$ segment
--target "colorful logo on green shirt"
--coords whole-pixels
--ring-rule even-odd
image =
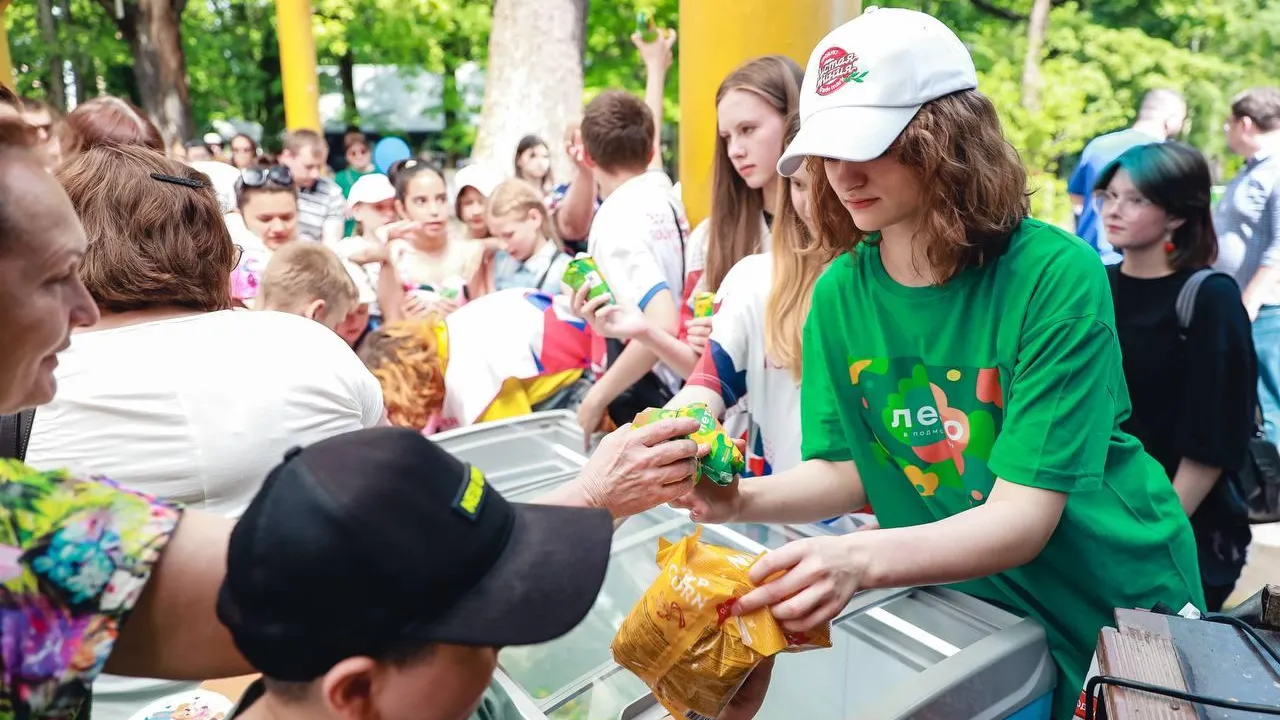
[[[922,497],[963,496],[972,504],[981,503],[995,480],[987,464],[1004,415],[1000,376],[998,369],[929,367],[916,358],[851,359],[849,363],[850,380],[861,392],[867,421],[875,438],[874,455],[885,463],[894,462]]]

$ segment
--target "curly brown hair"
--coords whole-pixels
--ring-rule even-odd
[[[923,183],[925,210],[918,232],[926,239],[925,254],[936,283],[943,284],[964,269],[981,266],[1004,253],[1011,235],[1030,210],[1026,172],[1015,149],[1003,136],[999,117],[991,101],[976,90],[964,90],[927,102],[886,152],[911,169]],[[811,196],[818,234],[812,252],[840,254],[879,237],[856,227],[850,215],[830,186],[822,157],[808,157],[807,164],[813,180]]]
[[[443,407],[445,394],[444,367],[436,334],[436,326],[444,321],[433,313],[424,319],[411,319],[385,325],[370,333],[358,350],[358,356],[380,383],[389,422],[393,425],[421,430],[427,426],[433,414]]]

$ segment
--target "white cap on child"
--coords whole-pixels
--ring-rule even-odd
[[[850,161],[868,161],[882,156],[925,103],[952,93],[977,88],[977,75],[971,56],[962,42],[947,26],[931,16],[913,10],[872,8],[828,34],[816,47],[809,60],[799,98],[800,131],[779,159],[778,172],[787,177],[796,172],[806,155]]]
[[[460,195],[465,188],[472,187],[487,199],[491,196],[497,187],[503,180],[501,174],[483,165],[473,164],[462,168],[457,172],[454,182],[455,187],[454,198]]]
[[[376,204],[396,197],[396,193],[387,176],[380,173],[373,173],[359,177],[352,186],[348,196],[348,206],[353,208],[360,203]]]

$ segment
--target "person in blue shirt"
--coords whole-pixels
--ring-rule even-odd
[[[1130,128],[1097,137],[1086,146],[1068,184],[1068,188],[1077,217],[1076,233],[1098,251],[1104,263],[1108,265],[1118,263],[1122,258],[1107,241],[1096,210],[1087,200],[1101,172],[1127,150],[1133,147],[1168,140],[1181,134],[1187,115],[1186,101],[1179,92],[1168,89],[1153,89],[1144,96],[1136,121]]]

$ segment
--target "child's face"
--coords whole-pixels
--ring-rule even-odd
[[[253,192],[247,197],[247,201],[241,211],[247,229],[259,237],[268,248],[274,249],[297,239],[297,199],[293,192]]]
[[[371,152],[369,147],[365,145],[357,143],[346,149],[345,158],[349,166],[359,171],[369,170],[371,166]]]
[[[352,214],[365,233],[371,233],[375,230],[396,220],[397,215],[396,208],[396,201],[392,198],[376,203],[357,203],[352,210]]]
[[[864,232],[880,231],[903,224],[917,223],[923,210],[923,186],[915,171],[898,161],[895,155],[887,152],[884,156],[868,162],[853,162],[826,160],[824,164],[825,173],[833,191],[850,214],[856,226]]]
[[[538,145],[527,149],[521,155],[519,161],[522,176],[528,180],[539,181],[543,180],[549,172],[550,166],[549,149],[544,145]]]
[[[785,119],[759,95],[750,91],[738,89],[728,92],[717,106],[718,131],[725,144],[728,156],[736,171],[751,189],[762,189],[777,177],[776,166],[782,152],[785,133]]]
[[[810,194],[811,179],[806,165],[802,164],[799,170],[790,177],[790,198],[793,206],[808,230],[811,236],[816,236],[811,208]]]
[[[443,179],[435,172],[421,172],[411,178],[405,191],[404,201],[397,201],[397,209],[405,219],[421,223],[423,234],[426,238],[438,239],[446,236],[449,210],[447,193]]]
[[[473,237],[488,237],[490,232],[485,215],[486,204],[487,200],[475,187],[467,186],[461,192],[458,199],[458,212],[459,218],[467,227]]]
[[[524,212],[516,211],[500,216],[489,216],[489,225],[494,237],[506,242],[507,252],[521,262],[528,260],[534,253],[544,238],[541,231],[541,217],[535,209]]]

